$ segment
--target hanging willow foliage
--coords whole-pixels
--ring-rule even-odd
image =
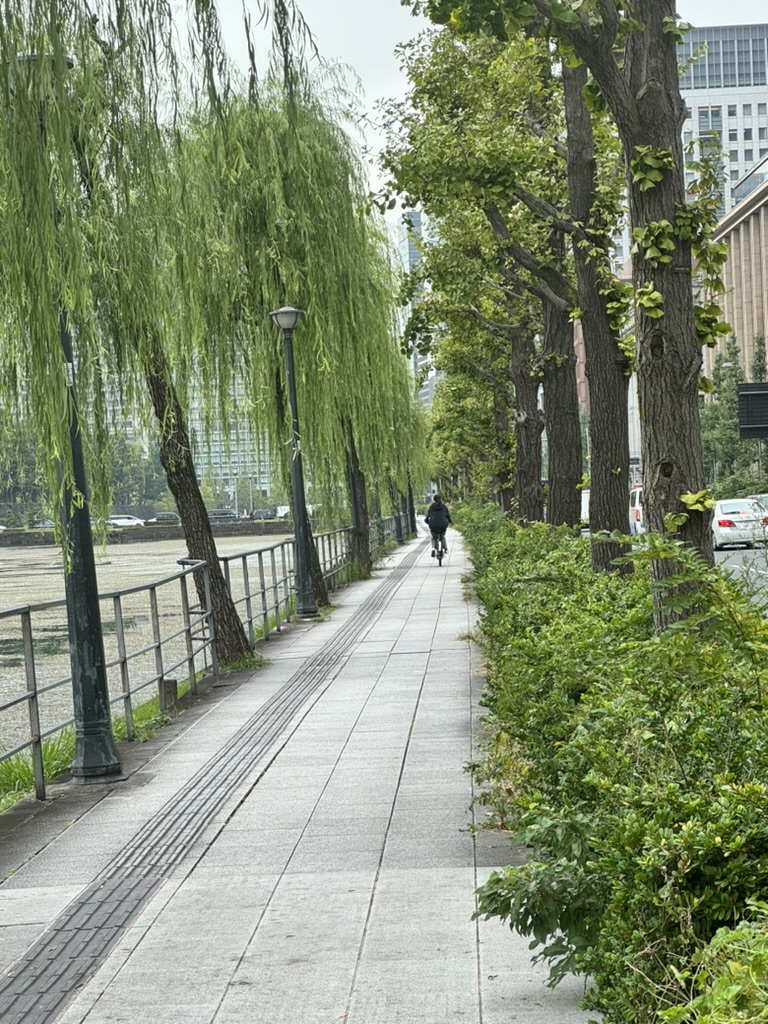
[[[161,354],[183,405],[201,394],[210,424],[248,417],[252,435],[267,437],[273,455],[281,455],[287,435],[281,340],[267,312],[288,302],[308,310],[295,342],[303,446],[314,486],[338,506],[350,425],[363,470],[374,483],[422,475],[423,431],[405,364],[398,351],[393,308],[394,274],[383,233],[366,211],[364,180],[356,153],[337,119],[314,93],[293,44],[297,15],[291,3],[270,3],[280,76],[239,98],[228,79],[213,7],[202,0],[189,3],[197,74],[182,78],[169,4],[139,1],[102,3],[96,26],[86,3],[29,3],[23,19],[6,3],[0,16],[0,176],[0,307],[4,324],[0,356],[0,403],[30,417],[50,459],[49,485],[52,495],[73,487],[68,432],[71,413],[67,374],[58,335],[62,314],[74,332],[79,392],[88,399],[91,481],[97,502],[107,502],[107,480],[98,463],[116,398],[128,403],[143,397],[145,374]],[[247,400],[234,402],[234,381],[245,380]]]
[[[239,410],[226,407],[227,382],[240,372],[247,379],[248,413],[268,434],[275,452],[288,435],[284,391],[281,335],[268,318],[268,311],[290,303],[306,310],[294,340],[303,451],[307,454],[313,486],[322,490],[324,500],[337,505],[348,445],[346,425],[351,425],[363,471],[372,483],[383,484],[393,476],[404,490],[409,470],[422,476],[423,433],[408,369],[399,350],[393,302],[398,285],[383,227],[367,212],[365,182],[357,154],[330,105],[314,94],[309,82],[290,94],[273,82],[267,84],[258,103],[232,99],[220,118],[190,132],[185,166],[198,183],[183,190],[189,200],[210,190],[211,202],[185,213],[201,233],[187,257],[204,252],[197,295],[207,288],[208,344],[195,355],[205,362],[206,376],[219,381],[219,420]]]

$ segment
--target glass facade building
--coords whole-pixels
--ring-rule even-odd
[[[734,187],[756,162],[768,155],[768,24],[693,28],[680,44],[680,56],[684,71],[681,78],[681,92],[689,110],[683,129],[683,142],[690,143],[696,138],[709,137],[723,152],[723,201],[721,214],[729,211],[735,202]],[[695,178],[693,171],[686,168],[686,184],[690,185]],[[687,163],[694,161],[698,154],[694,152],[686,156]]]

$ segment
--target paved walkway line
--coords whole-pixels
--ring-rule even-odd
[[[496,864],[506,862],[514,851],[493,836],[474,837],[470,827],[472,786],[464,766],[471,758],[481,675],[469,636],[476,614],[461,581],[469,570],[456,535],[447,561],[438,568],[423,541],[404,546],[368,581],[344,589],[326,622],[297,626],[266,647],[273,661],[180,731],[127,784],[105,787],[105,796],[31,856],[0,888],[0,939],[8,943],[5,975],[0,980],[0,1020],[28,1024],[262,1024],[447,1024],[451,1022],[581,1024],[587,1017],[575,1008],[581,986],[576,981],[553,992],[543,987],[543,972],[530,967],[528,947],[497,922],[473,922],[474,890]]]

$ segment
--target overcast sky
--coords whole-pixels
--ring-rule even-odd
[[[393,51],[397,45],[413,37],[428,24],[424,19],[417,19],[397,0],[296,0],[315,38],[321,55],[328,60],[337,59],[355,69],[363,84],[368,105],[372,106],[376,100],[403,95],[406,87]],[[678,12],[683,19],[697,26],[758,23],[768,22],[768,5],[765,0],[731,0],[730,4],[719,0],[678,0]],[[242,0],[217,0],[228,48],[238,62],[245,62],[245,53],[242,41]],[[252,0],[246,0],[253,9]]]
[[[414,37],[429,24],[423,19],[417,19],[397,0],[296,0],[316,41],[320,53],[326,60],[337,60],[353,68],[360,80],[364,91],[366,108],[371,112],[378,100],[402,97],[407,89],[406,79],[401,73],[394,52],[397,45]],[[768,23],[768,3],[764,0],[731,0],[730,4],[719,0],[678,0],[678,12],[683,19],[697,26],[761,23]],[[242,25],[242,0],[217,0],[227,48],[234,60],[244,68],[247,64]],[[380,138],[368,130],[368,144],[374,147],[380,146]],[[245,0],[252,11],[255,7],[253,0]]]

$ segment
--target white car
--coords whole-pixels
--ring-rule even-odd
[[[109,527],[130,527],[145,526],[145,521],[132,515],[114,515],[107,518],[106,525]]]
[[[631,535],[642,534],[646,532],[644,516],[643,493],[643,488],[642,484],[635,484],[631,489],[629,495],[629,531]]]
[[[749,548],[757,544],[765,544],[768,537],[768,508],[756,500],[748,498],[716,501],[712,525],[714,547],[717,551],[727,545],[742,544]]]

